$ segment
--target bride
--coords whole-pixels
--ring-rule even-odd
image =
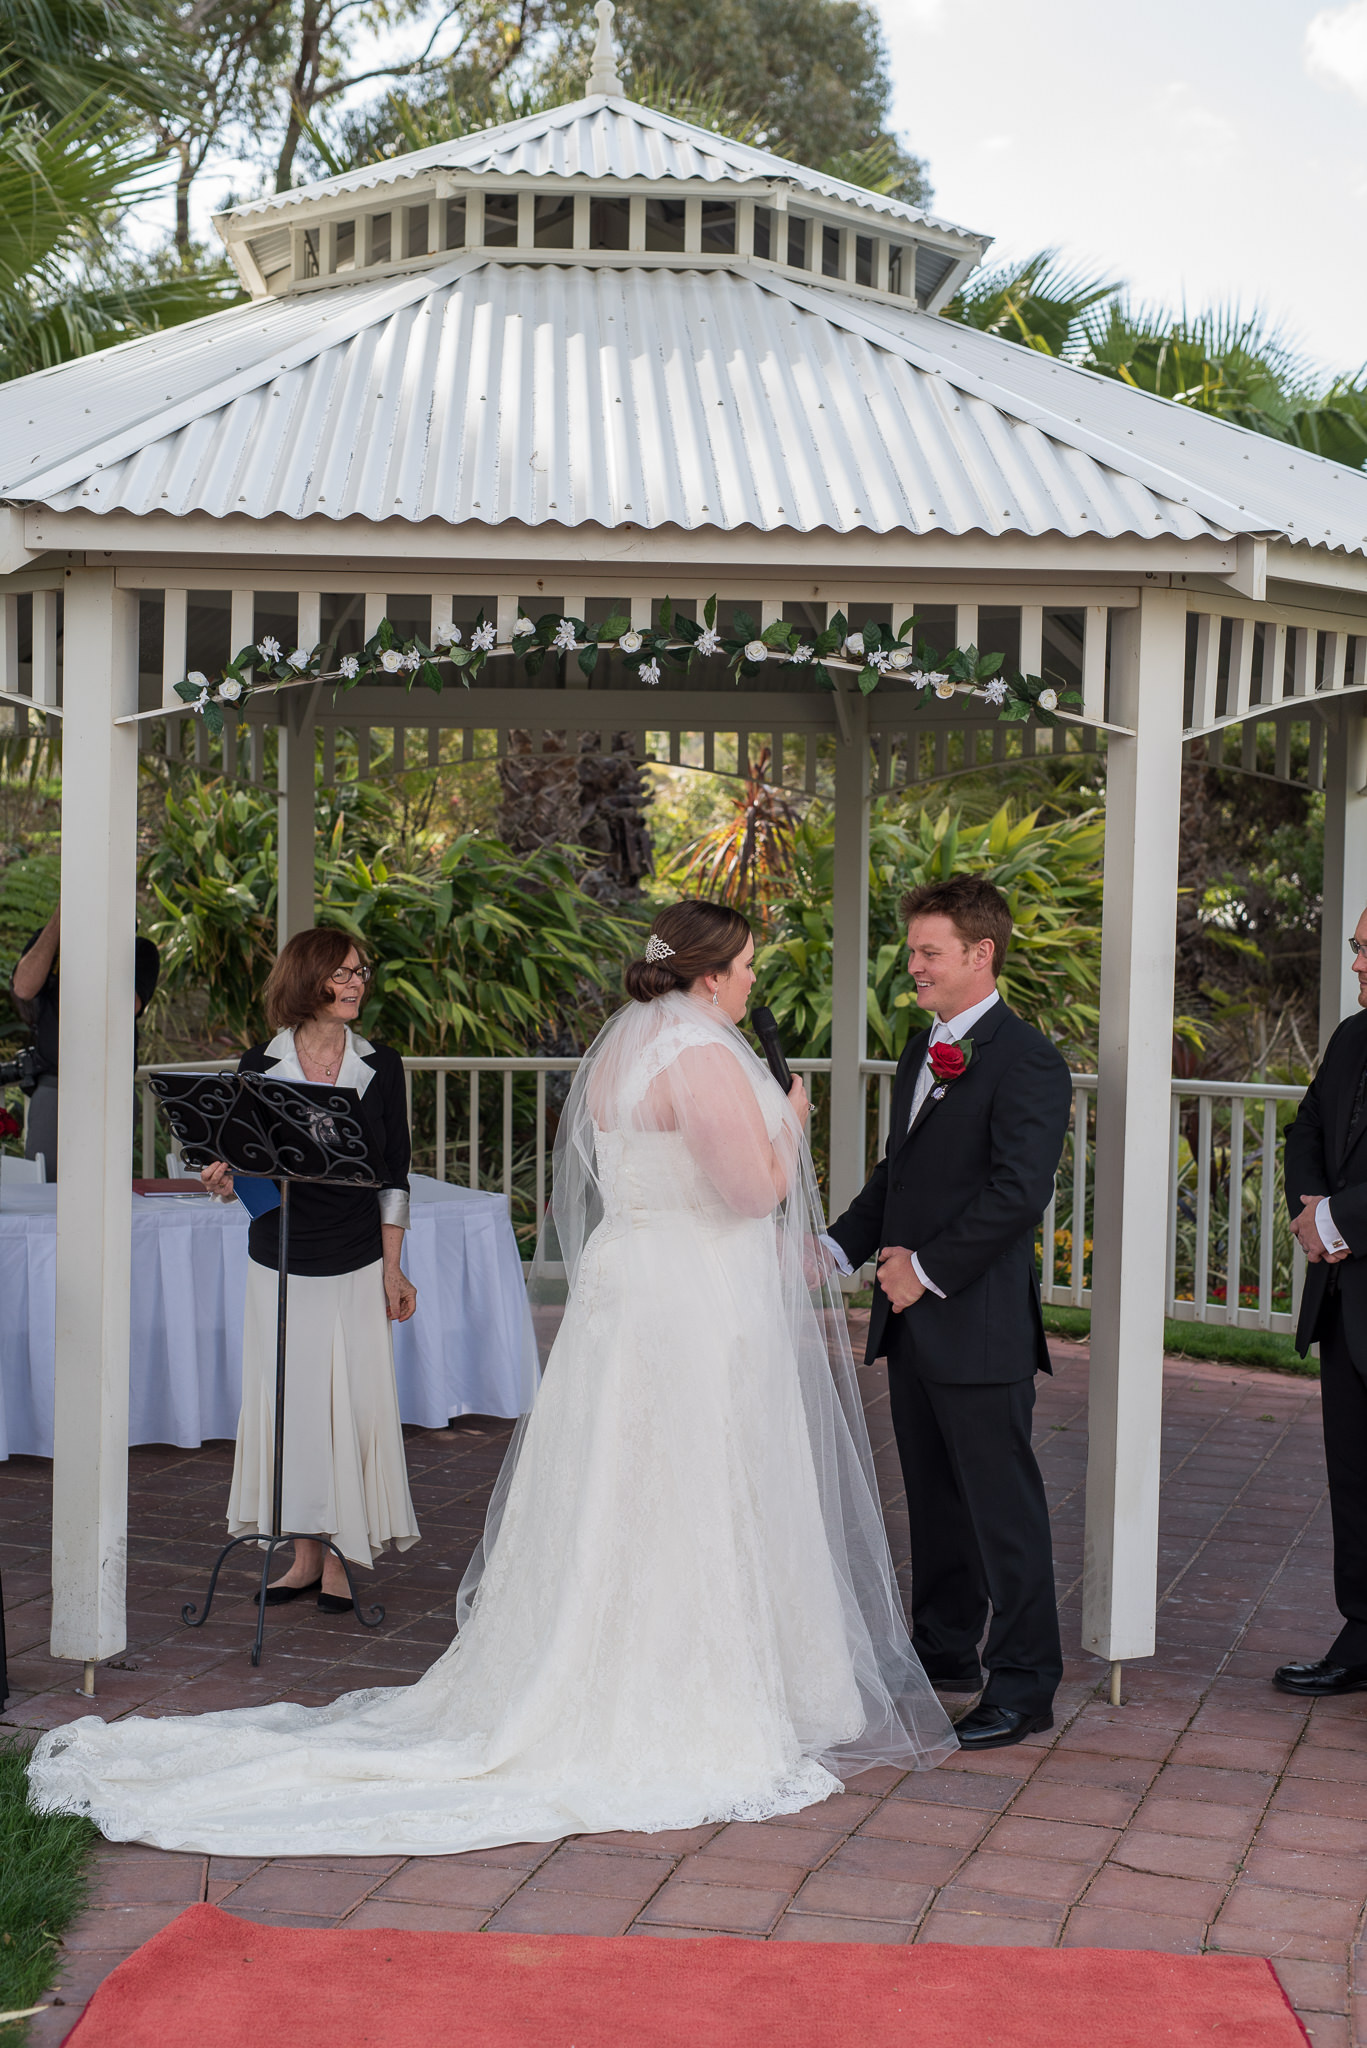
[[[553,1200],[531,1277],[535,1300],[566,1305],[533,1410],[517,1428],[458,1604],[458,1637],[417,1684],[353,1692],[322,1709],[284,1703],[191,1717],[82,1719],[42,1737],[30,1763],[31,1800],[40,1811],[88,1813],[109,1838],[222,1855],[450,1853],[597,1831],[658,1831],[793,1812],[838,1792],[843,1776],[877,1763],[927,1768],[956,1748],[953,1732],[910,1646],[885,1537],[840,1301],[807,1286],[803,1253],[821,1218],[804,1130],[809,1106],[799,1080],[787,1100],[739,1031],[752,985],[753,935],[736,911],[685,901],[657,915],[644,957],[627,967],[629,1002],[606,1026],[579,1067],[556,1139]]]

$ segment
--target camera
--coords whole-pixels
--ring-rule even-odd
[[[16,1084],[26,1096],[32,1096],[45,1069],[34,1046],[25,1046],[13,1059],[0,1061],[0,1088]]]

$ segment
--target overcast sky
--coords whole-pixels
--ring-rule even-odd
[[[938,213],[997,237],[996,253],[1019,257],[1047,245],[1129,281],[1138,297],[1193,309],[1231,300],[1275,314],[1307,353],[1335,370],[1355,371],[1367,361],[1367,0],[1144,0],[1142,7],[1092,0],[875,0],[884,21],[896,85],[895,125],[930,166]]]

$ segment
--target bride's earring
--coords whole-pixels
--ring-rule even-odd
[[[718,992],[714,987],[712,998],[712,1005],[715,1007],[718,1003]]]

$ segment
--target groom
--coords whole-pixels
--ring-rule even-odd
[[[910,890],[901,903],[918,1001],[937,1021],[907,1044],[895,1077],[888,1149],[861,1193],[829,1230],[827,1242],[846,1272],[880,1254],[865,1362],[886,1354],[893,1423],[904,1476],[911,1532],[913,1643],[933,1685],[954,1692],[980,1689],[979,1643],[988,1674],[981,1701],[955,1728],[966,1750],[1000,1748],[1052,1726],[1052,1701],[1062,1670],[1047,1502],[1030,1441],[1035,1372],[1050,1371],[1036,1275],[1035,1232],[1050,1197],[1072,1107],[1072,1076],[1055,1046],[1005,1006],[996,989],[1013,927],[1005,897],[985,880],[962,876]]]

